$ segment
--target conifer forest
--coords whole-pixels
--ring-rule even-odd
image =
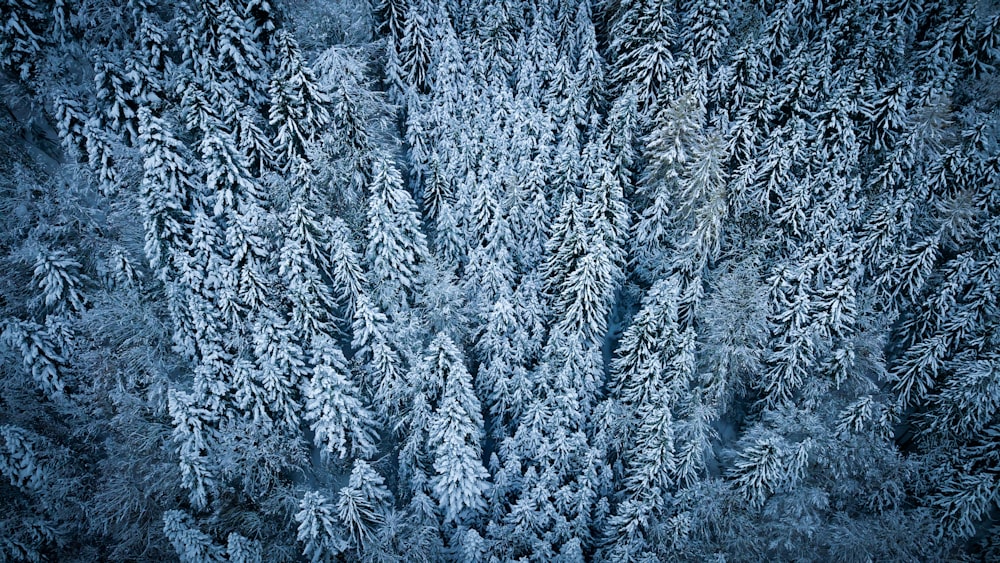
[[[1000,561],[1000,0],[0,0],[0,562],[501,562]]]

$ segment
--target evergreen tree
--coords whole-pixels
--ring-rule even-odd
[[[367,284],[367,277],[365,272],[362,268],[362,262],[361,258],[354,249],[351,231],[341,219],[335,219],[323,225],[323,231],[329,234],[329,243],[330,247],[328,263],[330,268],[327,272],[331,279],[334,290],[339,293],[340,301],[345,310],[345,321],[349,322],[353,318],[358,301],[363,297]]]
[[[730,17],[727,8],[714,0],[703,1],[697,0],[688,4],[684,17],[684,31],[683,48],[685,52],[693,55],[701,67],[710,71],[718,67],[729,36],[728,26]]]
[[[290,430],[297,427],[301,418],[301,406],[297,391],[301,387],[309,375],[302,346],[298,341],[295,334],[278,316],[275,312],[264,310],[254,324],[254,354],[256,361],[255,379],[264,393],[266,408],[270,419],[280,427]]]
[[[392,327],[386,316],[367,296],[362,294],[355,303],[352,346],[360,358],[365,362],[366,382],[374,388],[374,404],[381,416],[388,418],[389,413],[396,414],[405,400],[406,386],[403,379],[404,369],[399,353],[393,344]]]
[[[180,560],[192,563],[214,561],[225,561],[221,547],[213,543],[212,538],[194,526],[190,516],[181,511],[175,510],[164,513],[163,531],[174,547]]]
[[[365,552],[376,540],[376,534],[379,526],[385,522],[389,506],[391,506],[392,496],[385,486],[383,478],[364,460],[356,460],[352,469],[348,485],[342,488],[338,493],[337,509],[339,518],[346,529],[351,542],[360,551]]]
[[[371,267],[376,281],[382,283],[397,283],[404,288],[412,290],[416,274],[415,266],[427,257],[426,239],[420,228],[418,215],[411,196],[403,187],[399,172],[391,162],[383,158],[377,160],[368,205],[368,242],[366,258]]]
[[[326,190],[330,197],[338,199],[341,206],[356,205],[361,193],[372,180],[373,164],[377,150],[376,142],[382,134],[382,123],[392,112],[385,99],[371,84],[369,65],[352,50],[338,46],[333,46],[321,53],[313,66],[322,92],[329,97],[330,125],[313,150],[307,152],[318,172],[318,180],[338,187],[340,191]],[[341,181],[345,175],[349,182]],[[324,131],[323,126],[316,131]]]
[[[330,120],[329,111],[326,107],[330,100],[327,94],[320,87],[313,72],[303,61],[296,41],[289,33],[278,30],[274,39],[277,49],[278,67],[272,76],[269,89],[270,100],[269,123],[277,129],[273,145],[282,157],[286,173],[298,158],[305,156],[307,147],[317,134]]]
[[[38,55],[44,41],[44,23],[47,18],[41,7],[34,0],[20,1],[22,0],[6,2],[3,8],[4,24],[0,34],[0,62],[5,68],[13,71],[22,81],[26,81],[34,75]]]
[[[433,451],[433,467],[435,472],[429,483],[447,521],[462,522],[472,520],[486,508],[484,496],[489,475],[482,463],[480,441],[483,435],[483,423],[480,403],[473,390],[472,379],[465,367],[461,354],[447,335],[439,334],[431,344],[427,361],[432,362],[430,379],[443,388],[440,403],[431,418],[428,439]]]
[[[577,77],[579,102],[584,104],[583,114],[588,118],[604,109],[605,101],[605,78],[604,61],[598,50],[597,40],[588,2],[581,2],[577,10],[576,20],[578,48]]]
[[[669,226],[673,211],[678,202],[680,189],[679,185],[683,168],[691,158],[691,150],[701,128],[703,116],[702,109],[692,94],[687,94],[660,109],[654,118],[654,129],[646,139],[646,151],[649,156],[639,187],[649,202],[633,226],[633,255],[640,271],[649,272],[648,276],[653,277],[662,272],[663,257],[662,253],[671,231]]]
[[[333,334],[337,331],[332,322],[334,299],[323,275],[330,276],[335,268],[328,253],[331,246],[323,220],[312,211],[318,206],[320,195],[314,191],[310,167],[304,162],[300,162],[296,181],[299,185],[293,194],[285,221],[285,226],[288,232],[282,245],[278,271],[287,288],[287,297],[290,302],[292,326],[307,339]],[[336,282],[347,283],[352,281],[334,278]],[[341,264],[342,268],[350,268],[350,264]]]
[[[492,421],[491,434],[495,436],[505,436],[509,425],[515,426],[532,391],[532,384],[527,368],[530,351],[529,335],[527,327],[522,326],[511,297],[501,295],[490,310],[488,320],[478,344],[481,356],[481,362],[476,380],[476,388],[479,396],[483,397]]]
[[[429,2],[421,0],[410,2],[406,10],[405,23],[399,38],[400,63],[406,85],[422,93],[428,92],[430,83],[429,72],[432,59],[432,32],[428,20],[434,5]]]
[[[554,295],[564,287],[567,276],[576,267],[576,263],[585,250],[584,218],[580,209],[581,205],[578,196],[569,193],[563,200],[560,211],[554,222],[550,236],[546,244],[546,254],[547,258],[543,266],[545,274],[545,285],[547,290]]]
[[[652,0],[636,0],[621,3],[613,20],[610,49],[614,56],[611,77],[617,88],[622,89],[634,83],[640,108],[645,108],[656,103],[662,84],[666,83],[673,64],[673,51],[677,41],[674,29],[676,22],[672,7],[669,3]]]
[[[373,415],[360,400],[357,388],[352,381],[343,355],[333,342],[327,339],[312,343],[315,350],[313,375],[305,391],[305,410],[304,419],[311,421],[310,428],[315,434],[314,440],[317,446],[322,446],[324,455],[336,455],[342,459],[349,455],[372,456],[375,452],[377,439]]]
[[[299,511],[293,516],[298,523],[297,540],[303,544],[303,555],[314,563],[326,560],[339,554],[347,548],[347,542],[341,534],[341,528],[335,518],[337,508],[322,494],[316,491],[306,492],[299,505]]]
[[[196,509],[204,509],[208,503],[209,497],[216,483],[211,462],[209,458],[211,441],[213,436],[214,413],[196,406],[196,397],[181,391],[170,394],[169,409],[174,425],[173,438],[177,442],[183,486],[188,490],[191,503]]]

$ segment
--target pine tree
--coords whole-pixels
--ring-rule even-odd
[[[637,147],[639,136],[639,127],[638,102],[633,89],[628,89],[615,100],[609,111],[607,119],[607,126],[602,137],[602,148],[611,156],[612,170],[621,186],[624,194],[630,196],[634,193],[635,183],[635,174],[638,168],[639,158]]]
[[[384,479],[364,460],[356,460],[351,471],[349,483],[338,492],[337,512],[350,540],[363,553],[376,539],[377,528],[385,522],[388,510],[391,505],[392,496],[384,484]]]
[[[368,241],[366,259],[371,266],[375,281],[382,283],[397,283],[404,288],[413,289],[417,265],[427,257],[425,237],[420,228],[419,219],[412,197],[403,187],[399,172],[391,162],[383,157],[377,160],[368,205]]]
[[[218,225],[201,205],[196,203],[192,212],[191,247],[180,258],[179,274],[181,290],[176,299],[183,300],[185,310],[178,310],[173,320],[184,328],[190,327],[190,335],[183,333],[175,335],[176,344],[193,356],[196,348],[220,342],[221,336],[225,329],[219,310],[213,306],[222,281],[221,274],[225,268],[225,257],[217,252],[225,247]]]
[[[362,294],[355,303],[352,346],[358,356],[365,364],[365,382],[374,388],[374,405],[381,416],[387,418],[398,413],[404,401],[407,387],[403,378],[403,363],[397,350],[393,344],[392,327],[387,317],[367,296]]]
[[[384,33],[396,40],[402,37],[408,9],[411,4],[406,0],[381,0],[373,6],[375,14],[378,20],[379,31]]]
[[[185,114],[185,127],[190,131],[208,132],[219,120],[219,111],[212,104],[209,94],[200,82],[184,75],[178,88],[182,91],[181,105]]]
[[[0,471],[13,487],[29,492],[36,492],[41,490],[52,477],[50,469],[40,457],[31,435],[28,431],[18,427],[4,424],[0,429],[0,438],[3,438],[3,449],[0,458]]]
[[[411,91],[406,80],[406,72],[402,64],[400,49],[397,44],[397,40],[392,36],[386,37],[386,61],[384,67],[385,77],[384,81],[388,94],[389,101],[397,105],[404,105],[409,92]]]
[[[644,551],[651,551],[655,545],[650,538],[653,534],[653,524],[666,509],[671,485],[669,478],[675,469],[673,431],[670,410],[660,392],[650,402],[645,403],[637,414],[641,422],[637,430],[637,443],[633,452],[629,457],[628,475],[625,481],[627,497],[619,506],[616,514],[608,522],[616,530],[616,543],[611,552],[615,557],[623,557],[627,560],[640,560],[635,556]]]
[[[617,542],[611,552],[619,556],[634,557],[640,552],[654,548],[656,526],[651,524],[666,513],[672,493],[679,484],[678,464],[683,462],[684,472],[699,471],[703,443],[696,435],[690,444],[681,443],[681,452],[677,452],[678,430],[685,426],[678,416],[685,413],[691,398],[691,386],[694,380],[694,332],[690,329],[683,331],[678,324],[678,303],[681,296],[680,279],[672,277],[655,283],[643,301],[643,306],[622,338],[619,355],[612,364],[612,388],[624,440],[618,446],[624,467],[623,486],[624,499],[609,524],[616,530]],[[687,459],[678,459],[677,453],[686,454]]]
[[[634,83],[640,108],[645,108],[655,104],[662,85],[666,83],[673,64],[673,50],[677,41],[675,34],[675,16],[670,4],[653,0],[636,0],[620,4],[612,25],[612,40],[610,49],[614,56],[611,76],[613,83],[620,91]]]
[[[352,380],[342,353],[332,340],[322,339],[311,344],[314,350],[312,378],[305,390],[305,410],[304,419],[310,421],[310,429],[315,433],[314,442],[322,448],[323,455],[335,455],[343,460],[347,455],[368,457],[376,452],[377,435],[373,415],[360,400],[360,393]]]
[[[614,165],[602,142],[595,140],[588,144],[587,151],[595,155],[591,158],[594,164],[584,178],[585,192],[583,206],[590,230],[607,245],[616,269],[615,279],[619,280],[624,276],[625,256],[625,242],[630,226],[630,216],[625,196],[622,175],[628,173],[620,170],[616,172]]]
[[[764,503],[767,497],[788,487],[803,476],[808,459],[808,440],[797,447],[776,436],[763,432],[761,436],[755,436],[741,452],[731,471],[734,487],[753,505],[758,506]]]
[[[193,190],[193,173],[182,153],[182,144],[175,138],[161,118],[153,116],[149,110],[145,109],[139,111],[139,138],[143,159],[143,192],[146,210],[146,253],[151,265],[162,277],[171,261],[171,254],[185,248],[187,241],[187,226],[189,222],[189,203]]]
[[[617,356],[612,365],[613,381],[611,386],[619,400],[627,407],[633,409],[654,399],[657,389],[661,385],[668,358],[679,335],[677,324],[677,300],[679,296],[679,289],[676,278],[668,278],[653,285],[643,300],[643,305],[622,337]]]
[[[432,15],[433,21],[431,33],[431,60],[433,64],[429,67],[431,80],[432,105],[439,108],[444,116],[460,117],[462,97],[466,93],[465,70],[465,63],[462,46],[444,3],[441,3]]]
[[[297,540],[303,544],[303,555],[314,563],[327,560],[341,553],[348,547],[347,542],[341,535],[341,526],[336,522],[337,507],[319,492],[311,491],[305,494],[298,506],[299,511],[293,516],[298,523],[297,534]]]
[[[264,395],[269,418],[279,426],[290,430],[297,428],[300,420],[301,408],[298,391],[305,382],[309,375],[304,352],[294,333],[274,311],[264,310],[253,324],[253,351],[256,362],[256,371],[255,378]]]
[[[476,32],[481,51],[481,55],[487,68],[487,76],[505,79],[511,75],[515,56],[512,48],[515,44],[513,31],[517,23],[517,8],[506,2],[490,2],[485,5],[485,13],[478,19]]]
[[[181,392],[172,392],[169,398],[169,411],[174,424],[173,438],[178,444],[182,484],[188,491],[191,504],[198,509],[207,507],[209,496],[216,483],[211,461],[209,459],[213,428],[214,416],[210,411],[196,406],[196,397],[190,394]]]
[[[428,20],[433,4],[424,0],[416,0],[409,2],[406,10],[405,23],[399,38],[400,61],[406,85],[421,93],[428,93],[430,85],[429,70],[433,59],[432,52],[432,32]]]
[[[794,270],[787,268],[777,272],[772,283],[772,303],[773,341],[767,359],[769,366],[761,385],[769,404],[777,404],[790,399],[804,381],[804,377],[815,361],[814,325],[812,321],[813,304],[808,282],[802,269]]]
[[[729,36],[728,26],[730,17],[727,8],[715,0],[697,0],[688,4],[684,17],[684,31],[683,48],[685,52],[693,55],[701,67],[710,72],[718,67]]]
[[[978,33],[976,52],[975,55],[974,72],[977,74],[986,74],[995,69],[995,63],[998,59],[998,54],[1000,51],[1000,19],[995,15],[989,19]]]
[[[79,312],[83,310],[85,297],[82,292],[84,280],[80,272],[82,265],[62,251],[39,251],[34,262],[32,284],[38,291],[40,295],[36,298],[36,309],[51,314],[62,314],[72,311]]]
[[[189,515],[179,510],[171,510],[164,513],[163,520],[163,531],[173,546],[180,560],[185,563],[196,563],[220,561],[225,561],[222,548],[215,544],[210,536],[200,530]]]
[[[577,67],[578,96],[584,105],[583,113],[587,118],[600,112],[604,109],[605,101],[605,78],[604,61],[598,50],[597,40],[589,8],[589,3],[584,2],[579,4],[576,17],[577,37],[579,53]]]
[[[225,244],[205,249],[205,253],[220,261],[225,260],[228,264],[211,273],[219,280],[216,297],[222,314],[231,322],[235,320],[241,310],[248,306],[260,307],[267,292],[266,257],[270,254],[267,242],[262,235],[266,228],[261,189],[258,183],[250,175],[245,162],[231,135],[223,129],[212,128],[202,140],[199,147],[206,170],[205,187],[216,224],[223,227],[225,234]]]
[[[227,544],[226,551],[230,562],[235,563],[260,563],[263,561],[262,546],[258,541],[249,539],[235,532],[231,532],[227,538]]]
[[[319,143],[316,150],[310,153],[310,158],[318,161],[316,166],[320,174],[318,180],[340,186],[340,192],[332,192],[329,196],[338,198],[342,205],[353,205],[372,178],[372,163],[377,152],[375,142],[382,132],[382,121],[394,112],[385,99],[370,82],[368,63],[351,50],[338,46],[334,46],[322,52],[313,66],[321,89],[329,96],[330,122],[332,126]],[[327,171],[322,164],[324,158],[332,158]],[[350,181],[345,185],[339,177],[344,174]],[[312,153],[329,154],[322,158]]]
[[[184,50],[183,60],[190,66],[195,76],[210,86],[218,78],[223,76],[234,83],[234,90],[244,97],[242,101],[256,104],[266,98],[262,87],[267,83],[264,54],[252,32],[254,28],[230,1],[224,0],[211,0],[199,3],[198,8],[185,6],[184,10],[198,10],[193,13],[186,13],[178,29],[181,35],[180,40]]]
[[[691,151],[702,126],[703,110],[692,94],[687,94],[660,108],[654,118],[654,130],[647,136],[646,145],[647,163],[640,184],[641,195],[650,200],[634,225],[633,254],[640,271],[647,271],[650,278],[656,278],[658,273],[662,273],[664,259],[662,253],[671,233],[670,220],[674,213],[673,208],[678,204],[681,175],[684,167],[692,157]]]
[[[154,16],[147,12],[139,16],[138,30],[140,55],[128,61],[128,71],[136,78],[132,93],[140,104],[158,107],[162,105],[166,97],[164,73],[166,67],[164,54],[166,39],[166,34],[163,28],[158,25]]]
[[[433,466],[435,473],[429,483],[447,521],[463,522],[472,519],[486,508],[484,497],[489,474],[482,465],[480,440],[483,434],[483,423],[480,403],[473,390],[472,379],[464,365],[464,360],[455,345],[447,335],[439,334],[431,344],[425,361],[430,363],[430,371],[426,376],[432,386],[441,388],[440,402],[431,419],[428,438],[433,450]]]
[[[350,322],[356,310],[356,305],[368,286],[366,272],[362,269],[362,259],[354,249],[351,231],[340,218],[329,221],[322,226],[322,230],[329,235],[329,270],[325,272],[331,277],[333,289],[339,293],[340,303],[344,309],[345,322]]]
[[[545,253],[547,257],[543,267],[546,291],[555,296],[564,288],[568,274],[576,268],[576,263],[585,251],[586,240],[584,231],[585,219],[582,215],[581,204],[578,196],[571,193],[564,198],[559,213],[554,222],[550,236],[546,244]]]
[[[326,105],[331,101],[326,93],[321,89],[312,70],[303,61],[297,43],[289,33],[279,30],[275,35],[274,40],[277,48],[278,66],[271,79],[269,90],[270,98],[269,123],[276,128],[274,146],[282,158],[286,173],[299,157],[306,156],[306,150],[323,126],[329,123],[330,115]]]
[[[532,384],[527,370],[529,333],[521,324],[514,306],[508,297],[500,295],[489,312],[489,316],[477,346],[480,351],[481,362],[475,382],[478,395],[482,397],[492,419],[491,435],[504,436],[509,427],[515,427],[520,415],[532,391]]]
[[[646,169],[645,184],[649,185],[667,178],[673,167],[685,165],[691,158],[691,150],[697,134],[703,126],[704,109],[693,94],[688,93],[672,100],[653,116],[653,129],[646,141],[646,149],[650,161]]]
[[[720,137],[714,131],[695,144],[690,161],[679,182],[676,216],[693,218],[694,227],[687,240],[681,243],[678,268],[690,275],[698,275],[710,260],[714,260],[720,252],[723,234],[723,226],[729,214],[729,203],[726,190],[728,178],[725,173],[724,164],[727,156]]]
[[[587,343],[600,343],[606,335],[608,318],[613,302],[616,283],[615,256],[601,237],[593,236],[583,243],[584,251],[577,261],[573,269],[566,276],[555,298],[555,309],[563,312],[554,328],[566,334],[577,334]]]
[[[563,121],[559,130],[558,143],[552,155],[549,190],[547,195],[555,201],[560,202],[565,198],[578,195],[581,173],[581,155],[580,134],[577,122],[572,118],[568,118]],[[557,115],[557,119],[564,117]]]
[[[34,0],[12,0],[5,3],[2,11],[4,22],[0,32],[0,65],[13,71],[23,81],[29,80],[36,70],[37,56],[41,50],[44,39],[43,25],[47,18],[42,10]]]
[[[134,85],[133,78],[122,68],[114,62],[108,61],[100,61],[95,64],[95,71],[94,78],[97,90],[97,99],[102,103],[104,116],[95,116],[102,127],[113,133],[129,145],[134,145],[138,138],[138,114],[139,102],[133,94]]]
[[[335,334],[336,329],[332,321],[335,300],[324,276],[329,276],[334,269],[329,250],[331,246],[323,219],[312,210],[318,208],[321,196],[314,188],[310,165],[300,161],[298,168],[299,172],[294,180],[297,184],[284,221],[287,234],[282,245],[278,271],[287,288],[287,297],[290,302],[292,326],[308,339]]]
[[[490,306],[500,295],[510,295],[516,274],[513,260],[514,236],[511,230],[507,212],[502,208],[490,185],[482,187],[477,193],[471,210],[473,219],[472,230],[479,240],[470,251],[467,264],[463,273],[469,283],[468,292],[474,307],[482,309]]]
[[[558,46],[552,35],[552,19],[547,7],[541,7],[533,10],[531,27],[527,32],[525,49],[517,51],[519,59],[517,71],[518,96],[532,96],[536,103],[540,103],[545,89],[543,88],[549,81],[555,66],[558,50]]]

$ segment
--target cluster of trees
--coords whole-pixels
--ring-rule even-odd
[[[639,0],[394,0],[309,3],[260,0],[1,0],[0,57],[3,90],[0,312],[0,560],[411,561],[903,560],[1000,558],[1000,330],[1000,7],[985,1]]]

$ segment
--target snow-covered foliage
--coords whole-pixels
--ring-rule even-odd
[[[995,1],[415,0],[276,2],[269,0],[0,0],[0,479],[0,561],[786,561],[1000,560],[1000,331],[1000,78],[1000,9]]]

